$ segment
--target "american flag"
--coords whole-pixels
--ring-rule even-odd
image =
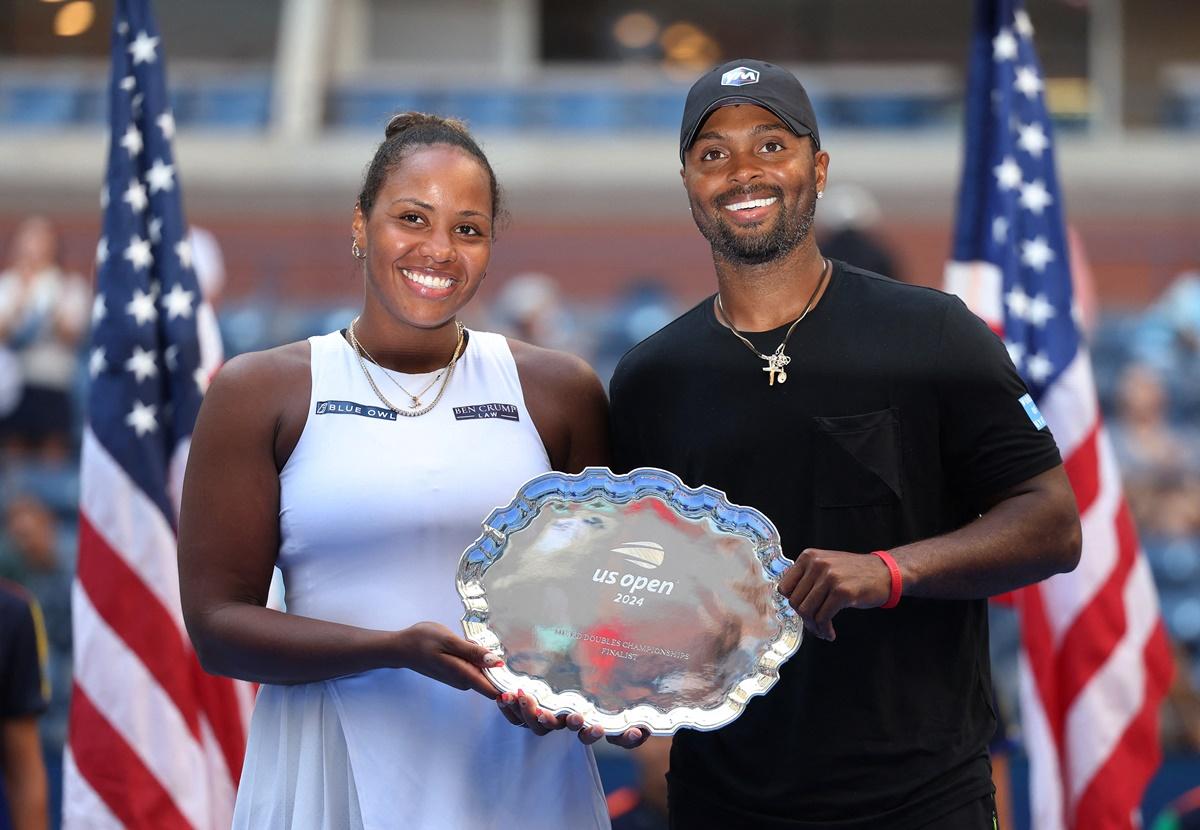
[[[1119,471],[1099,413],[1089,356],[1080,334],[1044,91],[1044,81],[1034,49],[1032,23],[1020,0],[979,0],[976,8],[966,109],[966,145],[953,258],[947,269],[947,288],[958,294],[1000,334],[1058,442],[1077,499],[1083,527],[1083,554],[1078,568],[1020,591],[1015,596],[1022,631],[1021,704],[1024,743],[1029,754],[1033,820],[1036,830],[1100,830],[1140,827],[1140,798],[1160,761],[1157,712],[1171,676],[1171,658],[1151,575],[1122,493]]]
[[[161,40],[147,0],[118,0],[112,30],[109,158],[102,192],[103,230],[96,251],[97,280],[89,367],[91,378],[82,451],[78,571],[73,593],[75,668],[64,770],[64,826],[68,828],[228,828],[242,759],[250,697],[249,687],[203,673],[186,636],[181,613],[176,557],[178,487],[195,418],[210,372],[202,364],[196,319],[202,302],[191,259],[171,143],[175,127],[168,100]]]

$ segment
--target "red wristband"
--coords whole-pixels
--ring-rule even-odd
[[[903,585],[901,572],[895,560],[887,551],[880,550],[871,552],[883,561],[889,570],[891,581],[889,596],[886,601],[880,607],[886,609],[894,608],[898,603],[901,597]]]

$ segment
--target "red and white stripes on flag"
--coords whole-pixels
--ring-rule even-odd
[[[252,686],[209,675],[201,669],[184,629],[179,599],[175,534],[158,507],[146,498],[89,430],[83,443],[78,571],[73,595],[75,670],[69,730],[70,739],[64,762],[63,827],[96,830],[142,828],[160,830],[224,830],[229,827],[253,696]]]
[[[1128,828],[1141,824],[1133,815],[1160,761],[1157,712],[1170,681],[1172,660],[1151,574],[1123,495],[1115,457],[1099,415],[1088,354],[1082,350],[1040,407],[1060,446],[1079,508],[1083,532],[1083,553],[1078,568],[1016,593],[1022,635],[1021,702],[1026,748],[1031,760],[1031,805],[1036,830]]]
[[[1172,660],[1151,574],[1122,491],[1120,473],[1100,415],[1088,352],[1081,347],[1072,363],[1046,391],[1038,404],[1059,446],[1077,500],[1083,532],[1082,556],[1078,568],[1013,593],[1021,627],[1020,698],[1023,742],[1030,759],[1030,801],[1034,830],[1117,830],[1141,826],[1137,812],[1145,789],[1159,765],[1158,710],[1170,683]],[[986,263],[955,264],[949,269],[948,289],[962,296],[1002,336],[1004,321],[996,316],[1003,304],[998,277]]]

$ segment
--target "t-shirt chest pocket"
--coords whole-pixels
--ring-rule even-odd
[[[836,417],[815,417],[814,462],[816,500],[819,507],[848,507],[896,503],[903,496],[900,423],[895,409],[885,409],[879,411]]]

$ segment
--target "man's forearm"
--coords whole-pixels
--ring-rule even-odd
[[[1043,474],[1002,499],[977,520],[956,531],[937,537],[893,549],[891,553],[901,569],[905,595],[944,599],[971,599],[997,595],[1073,569],[1079,558],[1081,534],[1076,504],[1062,467]]]

